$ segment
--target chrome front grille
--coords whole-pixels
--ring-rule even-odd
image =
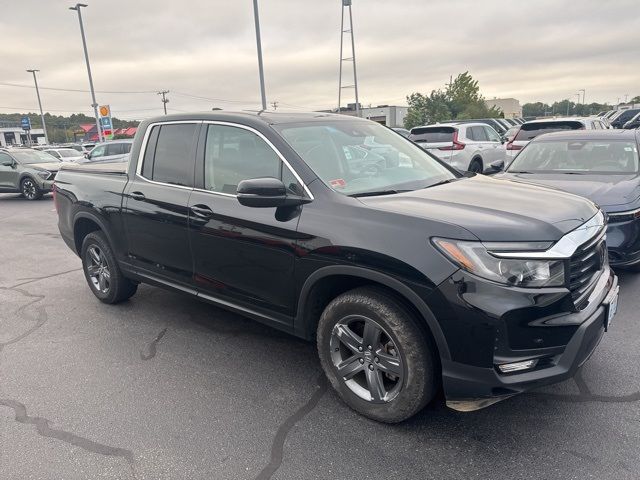
[[[569,260],[568,279],[569,286],[576,309],[580,310],[586,307],[588,299],[598,279],[600,274],[607,262],[607,251],[605,239],[606,227],[603,227],[594,237],[578,248]]]

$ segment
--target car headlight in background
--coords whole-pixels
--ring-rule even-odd
[[[44,170],[43,171],[39,171],[38,170],[37,175],[44,180],[48,180],[51,175],[51,172]]]
[[[640,208],[633,210],[618,212],[608,213],[607,216],[609,220],[609,223],[617,223],[635,220],[640,218]]]
[[[565,279],[564,260],[551,260],[500,258],[493,256],[481,242],[455,240],[438,238],[434,238],[433,243],[444,255],[461,268],[480,277],[510,286],[527,287],[559,287],[565,285]],[[521,245],[522,249],[529,251],[534,247],[548,246],[548,243],[541,243],[536,245],[528,244]],[[505,248],[501,248],[499,243],[491,243],[498,250],[514,249],[516,244],[504,244]]]

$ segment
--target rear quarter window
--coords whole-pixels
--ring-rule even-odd
[[[556,121],[552,122],[523,124],[520,129],[514,140],[517,141],[528,141],[540,135],[557,131],[584,129],[584,125],[580,122],[576,121]]]

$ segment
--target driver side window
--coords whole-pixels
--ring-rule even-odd
[[[215,192],[236,195],[238,184],[243,180],[264,177],[270,177],[282,180],[290,193],[301,195],[303,190],[297,179],[272,148],[261,137],[250,131],[242,128],[224,125],[209,125],[206,138],[204,169],[204,189]]]
[[[101,157],[105,155],[105,151],[106,147],[105,145],[95,147],[91,152],[90,155],[91,160]]]
[[[0,152],[0,167],[2,167],[4,163],[9,163],[13,164],[13,160],[12,157],[5,153]]]

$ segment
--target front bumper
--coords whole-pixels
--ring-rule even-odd
[[[437,314],[451,350],[451,359],[442,359],[442,380],[448,407],[462,411],[470,411],[485,407],[511,396],[545,385],[559,382],[572,377],[580,366],[584,364],[596,348],[605,330],[606,303],[617,289],[618,278],[607,268],[602,274],[589,298],[589,305],[579,313],[568,308],[570,293],[564,289],[546,289],[534,292],[530,289],[516,289],[486,283],[459,272],[438,288],[450,306],[449,318]],[[534,369],[507,374],[498,372],[497,365],[522,361],[537,358],[538,364]]]
[[[610,264],[614,267],[621,267],[632,266],[640,263],[640,219],[630,220],[631,221],[621,222],[609,223],[607,229],[607,245],[609,253]]]

